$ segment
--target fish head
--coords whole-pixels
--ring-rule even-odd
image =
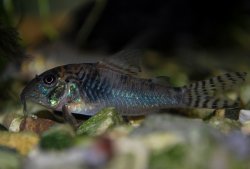
[[[59,68],[55,68],[50,70],[49,70],[36,77],[28,83],[26,87],[22,90],[20,97],[22,103],[24,107],[24,113],[26,113],[26,100],[28,100],[34,102],[51,109],[56,110],[60,103],[64,98],[66,91],[67,86],[65,81],[60,77]]]

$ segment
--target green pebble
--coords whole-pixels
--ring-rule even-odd
[[[68,125],[59,125],[54,127],[44,133],[40,141],[40,148],[41,148],[45,150],[61,150],[66,149],[74,145],[74,134],[75,136],[73,129]]]
[[[110,108],[105,108],[103,109],[95,115],[82,124],[77,130],[77,134],[80,135],[84,134],[89,135],[96,136],[94,135],[99,135],[104,133],[109,129],[120,124],[123,124],[123,120],[122,118],[117,111],[112,107],[108,107]]]

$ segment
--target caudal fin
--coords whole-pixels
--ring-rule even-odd
[[[235,87],[239,85],[244,82],[246,77],[247,73],[243,72],[236,72],[232,73],[229,73],[206,80],[202,81],[199,81],[186,86],[184,86],[184,104],[189,107],[206,108],[210,108],[214,109],[219,108],[235,108],[239,106],[240,105],[236,102],[224,99],[221,99],[217,97],[215,97],[215,92],[220,91],[224,91]]]

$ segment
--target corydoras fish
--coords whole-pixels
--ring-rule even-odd
[[[101,109],[105,107],[115,107],[121,115],[130,116],[144,115],[165,108],[185,107],[202,108],[233,108],[238,106],[235,102],[224,99],[219,99],[213,95],[217,91],[226,90],[238,85],[245,80],[246,73],[237,72],[229,73],[206,80],[197,82],[181,87],[173,87],[162,82],[164,78],[145,79],[137,77],[135,70],[130,71],[121,67],[101,62],[91,63],[71,64],[57,67],[49,70],[34,78],[23,90],[21,94],[21,100],[25,108],[27,99],[40,104],[52,110],[62,111],[67,114],[75,113],[73,114],[94,115]]]

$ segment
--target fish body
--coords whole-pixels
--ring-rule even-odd
[[[115,107],[122,115],[131,116],[144,115],[165,108],[186,107],[209,108],[218,108],[237,107],[236,103],[231,101],[214,97],[214,92],[221,90],[226,90],[241,83],[245,80],[246,73],[235,72],[216,77],[206,80],[197,82],[181,87],[172,87],[164,83],[160,83],[156,80],[152,79],[144,79],[138,77],[127,70],[122,69],[99,62],[97,63],[92,63],[72,64],[56,67],[45,72],[33,79],[23,90],[21,94],[21,100],[25,106],[26,104],[26,100],[30,100],[53,110],[62,111],[66,105],[68,110],[71,113],[87,115],[94,115],[101,109],[105,107]]]

